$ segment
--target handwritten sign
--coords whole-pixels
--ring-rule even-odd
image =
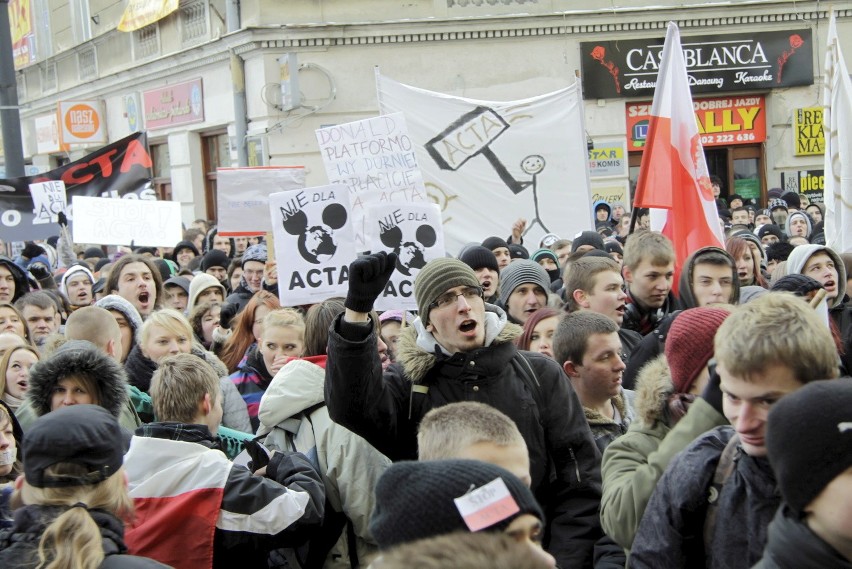
[[[72,197],[73,225],[73,238],[76,243],[84,243],[108,245],[126,245],[171,247],[180,241],[182,236],[181,207],[179,202],[130,199],[121,199],[76,196]]]
[[[358,246],[363,248],[365,244],[364,218],[366,205],[373,203],[401,203],[425,201],[426,192],[416,158],[414,145],[411,139],[402,113],[395,113],[369,119],[317,129],[316,134],[330,184],[344,184],[350,193],[356,241]]]
[[[279,192],[269,195],[269,213],[275,245],[275,254],[279,276],[279,295],[283,305],[288,306],[316,303],[334,296],[345,296],[348,289],[348,267],[355,257],[351,208],[347,187],[338,184]]]
[[[413,284],[416,276],[427,262],[445,255],[440,209],[436,204],[423,203],[419,204],[408,203],[406,204],[376,204],[369,206],[366,213],[367,243],[370,251],[391,251],[397,254],[396,270],[392,274],[383,294],[377,299],[375,305],[378,310],[403,309],[418,309],[413,293]]]
[[[503,478],[497,478],[491,482],[466,494],[459,498],[454,499],[457,508],[470,531],[475,532],[491,526],[504,520],[520,511],[519,506],[510,492]]]
[[[274,193],[299,189],[305,186],[305,170],[302,166],[290,167],[217,168],[217,208],[219,233],[224,236],[256,235],[272,231],[271,220],[269,216],[269,196]]]
[[[58,213],[67,211],[67,201],[65,184],[60,180],[29,184],[29,186],[33,201],[34,206],[33,211],[34,216],[33,221],[33,225],[38,225],[58,222]]]

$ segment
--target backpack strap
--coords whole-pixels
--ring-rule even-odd
[[[704,532],[703,531],[705,552],[711,551],[711,542],[715,531],[715,527],[718,513],[718,501],[724,485],[734,471],[736,464],[738,447],[740,442],[739,434],[734,434],[722,451],[710,486],[708,490],[708,504],[705,517]]]

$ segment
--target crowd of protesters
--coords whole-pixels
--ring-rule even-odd
[[[568,236],[548,234],[535,244],[524,241],[526,222],[519,218],[508,237],[479,236],[456,254],[428,261],[414,278],[415,311],[373,309],[396,267],[393,252],[360,255],[349,267],[347,295],[306,306],[281,306],[276,267],[263,238],[227,237],[198,219],[173,248],[106,248],[74,244],[62,217],[55,237],[0,258],[0,567],[356,568],[360,567],[765,568],[852,567],[852,380],[852,305],[846,295],[852,255],[825,246],[822,207],[797,194],[770,190],[767,209],[734,194],[721,198],[721,180],[713,179],[725,246],[697,249],[678,267],[671,241],[648,228],[648,211],[630,212],[625,203],[594,203],[595,230]]]

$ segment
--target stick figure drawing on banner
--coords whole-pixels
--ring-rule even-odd
[[[498,176],[514,194],[518,194],[528,187],[533,185],[533,200],[535,208],[535,217],[530,227],[537,222],[546,232],[550,232],[539,217],[536,177],[544,169],[545,161],[541,155],[530,155],[522,160],[521,169],[532,177],[530,181],[519,181],[509,171],[489,146],[509,128],[509,124],[494,110],[484,106],[480,106],[463,115],[423,146],[441,169],[456,171],[471,159],[479,155],[487,160]]]

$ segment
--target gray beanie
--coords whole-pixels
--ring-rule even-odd
[[[429,261],[417,275],[414,284],[414,294],[417,304],[420,318],[424,325],[428,325],[429,306],[442,294],[452,288],[459,286],[467,286],[480,287],[479,281],[473,270],[466,264],[460,260],[449,258],[439,258]]]
[[[241,264],[244,269],[246,262],[251,261],[257,261],[265,264],[268,259],[268,255],[266,243],[258,243],[247,248],[242,257]]]
[[[94,305],[108,310],[115,310],[119,312],[124,316],[131,328],[132,334],[132,343],[134,346],[137,342],[138,332],[142,325],[142,320],[140,315],[136,308],[128,301],[119,295],[112,294],[104,297],[96,302]]]
[[[550,280],[549,276],[544,268],[536,262],[531,260],[517,260],[512,262],[501,271],[499,280],[500,296],[501,302],[506,303],[509,297],[518,286],[528,283],[539,285],[546,294],[550,286]]]

